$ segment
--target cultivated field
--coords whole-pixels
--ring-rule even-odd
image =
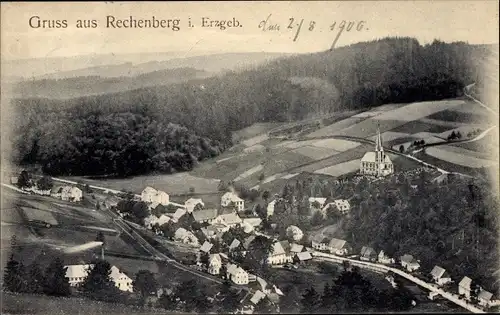
[[[300,147],[292,151],[292,152],[300,154],[309,158],[314,159],[312,160],[322,159],[335,154],[339,152],[337,151],[332,149],[324,148],[319,147],[310,145],[311,146],[306,146]]]
[[[360,167],[360,159],[355,159],[357,160],[353,160],[346,162],[341,163],[317,170],[314,173],[324,174],[336,177],[347,174],[352,172],[356,172]]]
[[[313,132],[306,136],[309,138],[320,137],[334,135],[338,132],[342,130],[358,123],[366,119],[361,117],[353,118],[355,117],[350,117],[337,122],[325,127]]]
[[[465,150],[449,149],[453,147],[445,146],[440,146],[438,147],[432,147],[426,148],[426,153],[429,155],[442,160],[455,164],[472,168],[486,167],[494,165],[496,162],[489,160],[476,157],[471,155],[472,151]]]

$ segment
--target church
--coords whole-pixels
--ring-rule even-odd
[[[380,131],[378,128],[375,148],[375,152],[367,152],[361,160],[360,167],[360,173],[364,175],[381,176],[386,176],[394,173],[394,169],[393,164],[388,155],[385,154],[382,145],[382,141]]]

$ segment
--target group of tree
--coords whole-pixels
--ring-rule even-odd
[[[197,162],[217,155],[231,144],[231,133],[257,122],[279,122],[300,120],[312,116],[352,109],[368,108],[388,103],[399,103],[441,99],[460,96],[463,86],[475,79],[480,68],[477,63],[488,50],[486,46],[472,45],[461,42],[448,44],[440,41],[422,45],[415,38],[386,38],[378,40],[354,44],[328,51],[282,58],[254,68],[189,82],[142,88],[129,91],[61,100],[41,98],[14,99],[12,107],[16,109],[7,120],[13,135],[13,157],[16,162],[41,164],[47,173],[61,175],[99,175],[103,174],[123,176],[154,172],[167,173],[190,170]]]
[[[359,312],[395,312],[406,311],[412,306],[413,296],[405,287],[401,286],[395,289],[381,290],[373,286],[369,280],[364,278],[360,273],[358,267],[352,267],[340,273],[332,283],[326,283],[322,292],[318,292],[314,286],[308,287],[302,295],[300,300],[301,312],[306,313],[322,313],[327,314]]]
[[[454,132],[456,131],[452,131],[450,135],[447,138],[448,141],[453,140],[460,140],[462,137],[461,133],[459,132],[461,131]]]

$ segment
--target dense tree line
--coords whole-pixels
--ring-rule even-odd
[[[427,45],[421,45],[414,38],[387,38],[352,45],[325,52],[294,56],[271,61],[257,68],[184,83],[144,88],[124,92],[62,100],[44,99],[17,99],[12,102],[16,117],[12,117],[14,157],[17,161],[41,163],[47,172],[55,174],[107,174],[130,175],[155,171],[166,173],[191,169],[196,162],[216,155],[231,144],[231,132],[261,121],[291,121],[347,109],[367,108],[393,102],[398,103],[449,98],[461,95],[463,87],[477,77],[478,66],[473,63],[486,53],[486,47],[470,45],[461,42],[449,44],[437,41]]]

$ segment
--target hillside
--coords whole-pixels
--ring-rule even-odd
[[[331,51],[282,58],[245,71],[229,72],[218,76],[182,83],[142,88],[124,92],[62,100],[34,98],[13,100],[20,119],[12,119],[15,138],[15,159],[29,163],[38,162],[46,166],[55,174],[71,174],[75,169],[61,165],[61,151],[67,161],[87,159],[96,165],[103,159],[102,153],[90,152],[78,140],[81,135],[75,134],[75,128],[67,128],[69,121],[87,120],[91,117],[130,113],[141,121],[148,120],[165,125],[172,123],[186,128],[190,133],[220,142],[222,150],[231,144],[231,132],[247,127],[257,122],[286,122],[353,109],[364,110],[387,103],[404,103],[451,98],[461,95],[464,86],[473,80],[479,70],[477,63],[489,53],[487,47],[456,43],[448,44],[436,41],[429,45],[421,45],[413,38],[387,38],[380,40],[356,44]],[[180,163],[188,168],[207,154],[184,153],[182,137],[175,137],[173,146],[157,151],[148,149],[151,141],[133,143],[127,154],[138,157],[143,165],[153,165],[154,155],[164,152],[156,160],[160,165],[171,152],[172,148],[181,153],[180,161],[185,161],[189,155],[187,163]],[[124,155],[114,153],[118,148],[104,144],[100,152],[108,152],[109,165],[116,165],[117,158]],[[130,123],[129,128],[140,134],[144,133],[143,126]],[[96,174],[103,173],[104,169],[93,170],[87,167],[86,171]],[[143,171],[161,171],[155,167],[144,167]],[[84,128],[77,131],[85,135],[93,133]],[[110,127],[109,134],[119,134],[119,130]],[[86,136],[89,143],[100,140]],[[62,151],[56,148],[70,145]]]

